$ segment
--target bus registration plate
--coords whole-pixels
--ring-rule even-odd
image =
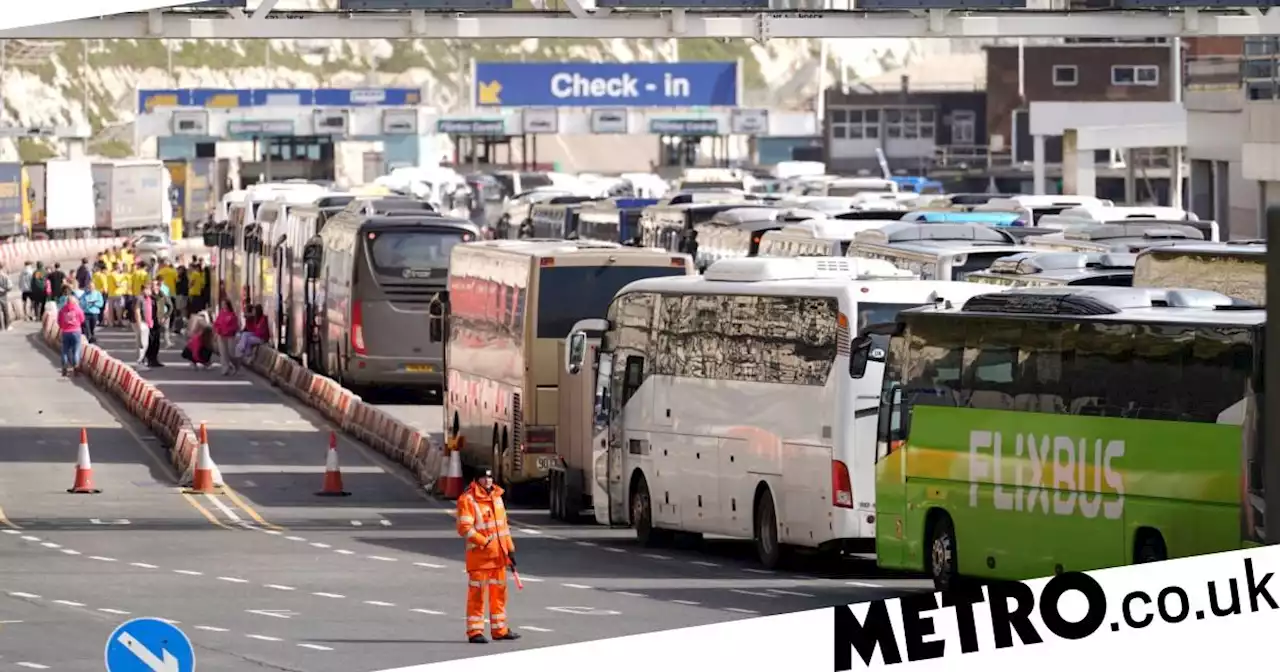
[[[536,468],[540,471],[545,471],[550,470],[555,463],[555,458],[550,456],[545,456],[536,458]]]
[[[433,365],[419,364],[410,364],[405,366],[405,371],[412,373],[429,373],[434,372],[435,368]]]

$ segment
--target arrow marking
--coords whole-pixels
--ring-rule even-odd
[[[289,619],[300,614],[301,613],[289,610],[246,610],[247,613],[283,619]]]
[[[161,657],[157,656],[128,633],[123,633],[118,636],[117,640],[129,650],[154,672],[179,672],[179,661],[167,649],[161,649]]]
[[[101,519],[93,518],[88,521],[94,525],[131,525],[130,521],[127,519],[116,519],[113,521],[104,521]]]

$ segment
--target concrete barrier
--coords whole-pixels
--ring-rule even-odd
[[[258,347],[245,365],[282,390],[320,412],[331,422],[410,471],[425,488],[434,492],[444,458],[443,447],[432,442],[429,437],[373,406],[365,404],[361,398],[331,379],[316,374],[266,345]],[[190,482],[197,455],[197,431],[190,418],[130,365],[110,355],[96,345],[83,344],[78,372],[88,375],[96,386],[119,399],[134,416],[143,422],[163,441],[172,463],[180,474],[184,485]],[[48,310],[42,324],[43,341],[56,351],[60,351],[60,336],[54,311]]]
[[[258,347],[246,365],[276,386],[320,412],[333,423],[390,459],[408,469],[425,488],[434,492],[443,459],[443,447],[432,442],[429,437],[392,417],[380,409],[366,403],[357,395],[330,379],[312,372],[290,358],[267,346]]]

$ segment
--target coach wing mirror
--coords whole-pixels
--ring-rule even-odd
[[[303,253],[304,273],[307,280],[314,280],[320,278],[320,271],[322,251],[321,245],[317,242],[308,243],[304,248]]]
[[[885,337],[864,333],[852,339],[849,372],[852,379],[860,379],[866,374],[866,370],[869,363],[884,363],[886,354],[883,342]]]
[[[565,341],[565,371],[571,375],[576,375],[581,371],[586,358],[587,350],[587,332],[607,333],[610,324],[607,319],[592,318],[578,321],[574,325]]]

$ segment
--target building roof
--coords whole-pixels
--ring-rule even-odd
[[[909,91],[975,91],[984,89],[986,85],[986,57],[984,52],[971,54],[953,54],[922,59],[903,67],[864,79],[861,83],[880,92],[900,91],[902,76],[909,78]]]

